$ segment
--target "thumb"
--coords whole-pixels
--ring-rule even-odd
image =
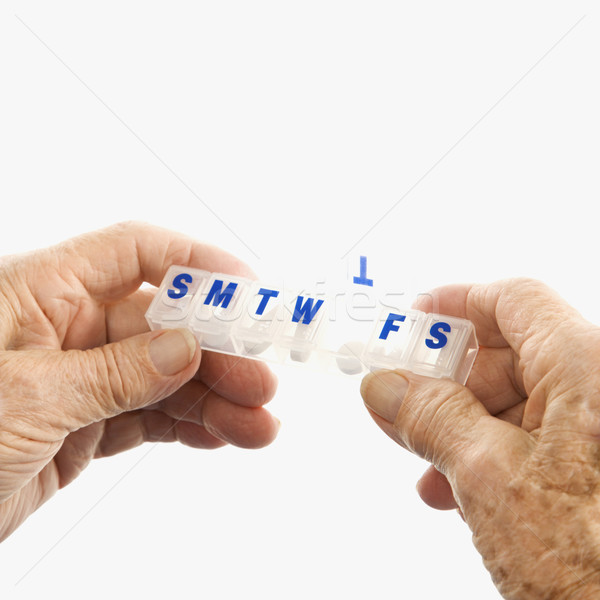
[[[150,332],[87,350],[50,351],[44,350],[29,350],[4,353],[3,373],[9,370],[14,384],[9,391],[22,390],[24,398],[11,398],[21,410],[25,410],[29,421],[33,420],[41,428],[63,436],[82,427],[120,413],[150,405],[171,394],[194,375],[200,363],[200,350],[193,335],[183,328]]]
[[[84,406],[74,398],[68,411],[83,425],[124,412],[152,404],[171,394],[194,375],[200,363],[200,352],[193,334],[184,328],[143,334],[115,343],[105,345],[70,357],[75,367],[82,361],[81,382],[91,393]],[[70,371],[72,365],[67,365],[65,371]]]
[[[475,396],[466,388],[451,380],[436,380],[417,376],[409,372],[397,370],[376,372],[365,376],[361,386],[361,394],[376,423],[397,443],[430,462],[443,474],[453,473],[458,466],[467,466],[476,450],[489,434],[489,428],[495,428],[494,420]]]

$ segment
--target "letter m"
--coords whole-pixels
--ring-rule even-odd
[[[215,279],[209,292],[204,302],[205,305],[212,303],[215,306],[222,305],[223,308],[227,308],[236,289],[238,284],[231,281],[222,292],[223,280]]]

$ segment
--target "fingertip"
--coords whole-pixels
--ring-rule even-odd
[[[372,380],[375,375],[375,372],[370,372],[361,380],[360,389],[360,393],[363,399],[363,401],[366,397],[367,391],[369,387],[371,384]]]
[[[435,291],[430,292],[418,294],[414,301],[412,302],[411,307],[413,309],[428,313],[433,312],[434,300],[434,296]]]
[[[262,396],[264,401],[263,404],[269,402],[275,395],[276,391],[278,387],[278,378],[274,372],[269,368],[265,364],[264,367]]]
[[[185,329],[168,329],[155,336],[152,337],[149,343],[148,350],[152,363],[159,374],[165,376],[170,376],[175,375],[190,365],[194,360],[199,349],[196,341],[192,333]]]
[[[268,413],[271,418],[271,425],[269,430],[265,430],[262,436],[257,436],[254,441],[253,445],[248,445],[245,447],[252,449],[258,449],[263,448],[273,443],[277,437],[281,429],[282,424],[280,420],[269,413]]]
[[[210,401],[205,402],[203,410],[203,425],[211,434],[235,446],[248,449],[261,448],[268,445],[276,438],[281,425],[278,419],[272,416],[265,407],[256,407],[242,406],[218,396],[212,396]]]
[[[385,377],[391,373],[395,373],[396,371],[389,369],[377,369],[366,374],[361,381],[360,388],[360,394],[367,404],[367,398],[377,393],[378,387],[380,386],[381,382],[380,378]]]
[[[409,382],[404,373],[400,371],[380,371],[365,377],[361,385],[361,393],[367,407],[372,411],[390,423],[394,423],[399,410],[401,406],[408,388]]]
[[[281,427],[281,422],[264,408],[247,409],[245,410],[255,411],[255,415],[251,428],[245,432],[238,428],[233,435],[227,440],[234,445],[246,449],[260,449],[268,446],[274,442],[278,434]]]
[[[441,473],[432,465],[431,465],[417,482],[416,487],[417,492],[423,502],[432,508],[439,510],[450,510],[459,508],[455,500],[451,486],[445,476]]]

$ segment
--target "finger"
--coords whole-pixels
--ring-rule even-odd
[[[172,265],[183,265],[213,271],[254,278],[254,274],[244,263],[232,255],[216,247],[198,242],[191,238],[169,230],[138,222],[127,222],[74,238],[53,249],[61,255],[61,269],[68,269],[94,299],[100,302],[114,301],[131,293],[144,281],[159,286],[167,269]]]
[[[425,296],[416,303],[425,308],[432,307],[448,314],[468,319],[474,323],[479,343],[489,347],[501,347],[508,344],[519,358],[523,374],[524,388],[527,393],[560,361],[570,362],[569,357],[579,344],[573,340],[580,334],[589,330],[589,326],[578,313],[555,292],[542,283],[531,279],[520,278],[504,280],[488,285],[455,285],[434,290],[429,297]],[[552,352],[547,351],[552,346]]]
[[[155,294],[156,289],[140,289],[117,302],[107,304],[104,309],[104,313],[96,324],[94,333],[91,327],[72,327],[65,334],[62,340],[62,344],[58,344],[63,350],[76,349],[82,350],[113,342],[117,342],[129,337],[149,331],[149,327],[145,318],[145,314]],[[12,348],[21,350],[39,347],[36,343],[17,343],[13,341]]]
[[[520,370],[516,356],[510,347],[494,348],[480,347],[479,351],[466,385],[484,406],[490,414],[495,415],[523,402],[526,395],[520,375]]]
[[[94,456],[95,449],[104,432],[104,422],[98,422],[82,428],[69,434],[64,440],[60,449],[56,454],[53,459],[58,477],[58,487],[63,488],[75,479],[86,467]]]
[[[518,357],[518,366],[522,373],[523,389],[528,399],[523,411],[521,425],[527,431],[532,431],[544,424],[542,439],[546,440],[545,433],[551,434],[549,440],[556,440],[566,450],[579,451],[580,439],[574,440],[574,445],[564,446],[564,437],[572,438],[574,431],[591,439],[585,453],[588,458],[597,454],[596,441],[600,435],[600,420],[597,416],[600,410],[600,372],[597,359],[600,354],[600,329],[586,321],[556,293],[540,282],[527,279],[518,279],[495,283],[490,286],[474,286],[469,293],[467,300],[467,317],[494,319],[500,332]],[[580,391],[573,395],[574,386]]]
[[[191,381],[169,397],[149,408],[159,410],[175,419],[194,423],[202,426],[215,437],[237,446],[247,448],[257,448],[266,446],[274,440],[280,427],[279,421],[262,408],[252,408],[238,405],[227,400],[201,382]]]
[[[440,510],[446,510],[450,508],[456,508],[456,504],[451,487],[445,476],[437,471],[433,465],[430,465],[417,484],[417,491],[424,502],[433,508]],[[517,426],[521,426],[524,408],[526,400],[494,416],[499,419]],[[393,438],[393,430],[391,434]]]
[[[213,449],[221,447],[227,443],[212,435],[201,426],[191,423],[179,421],[160,411],[137,410],[121,414],[106,421],[103,434],[95,448],[94,458],[110,456],[138,446],[145,442],[168,442],[179,441],[194,448]]]
[[[271,416],[267,410],[261,407],[256,408],[241,406],[231,403],[217,395],[209,397],[204,410],[204,424],[207,430],[217,437],[237,446],[245,448],[261,448],[271,443],[275,438],[279,430],[280,424],[278,420]]]
[[[388,423],[387,433],[411,451],[438,467],[452,463],[454,450],[474,443],[474,430],[481,419],[489,414],[485,409],[467,389],[448,381],[433,380],[429,382],[400,370],[378,372],[365,376],[361,386],[361,393],[367,407]],[[455,430],[454,435],[447,433],[450,429]]]
[[[494,415],[499,419],[520,427],[526,431],[531,432],[532,428],[528,427],[528,423],[524,423],[524,414],[527,404],[527,400],[525,399],[520,402],[506,409],[501,411]]]
[[[89,350],[52,351],[38,350],[4,352],[0,354],[0,394],[3,399],[3,415],[18,427],[19,423],[33,424],[47,435],[50,440],[60,439],[69,433],[87,425],[129,410],[133,410],[153,403],[171,394],[194,375],[200,362],[200,351],[190,331],[174,330],[151,332]]]
[[[140,289],[121,300],[115,303],[108,304],[105,309],[106,339],[103,343],[117,342],[123,339],[146,332],[150,329],[145,318],[145,314],[156,292],[156,289]]]
[[[504,445],[514,436],[518,449],[524,442],[517,436],[528,436],[525,432],[491,417],[484,407],[469,390],[452,381],[427,379],[402,371],[385,371],[365,376],[361,388],[361,392],[368,408],[377,414],[381,420],[387,423],[386,432],[411,451],[432,463],[440,472],[447,476],[455,489],[452,477],[472,475],[473,469],[477,469],[476,458],[483,453],[493,459],[498,452],[493,452],[499,440]]]
[[[445,476],[438,471],[433,465],[429,466],[417,483],[417,490],[422,500],[431,507],[440,510],[445,510],[457,508],[457,505],[453,495],[452,489]],[[495,415],[497,418],[517,426],[521,426],[524,408],[526,401],[524,400],[500,412]]]
[[[203,351],[203,359],[195,378],[204,382],[222,396],[238,404],[246,406],[261,406],[273,398],[277,387],[277,379],[270,369],[262,362],[209,351]],[[150,290],[139,290],[122,301],[108,307],[106,322],[110,343],[148,330],[144,315],[154,293]]]
[[[420,497],[427,505],[438,510],[449,510],[459,508],[456,502],[450,485],[446,477],[440,473],[432,464],[425,472],[419,480],[417,484],[417,491]]]
[[[217,393],[230,401],[243,406],[256,407],[264,405],[274,396],[277,386],[277,378],[265,363],[257,360],[241,358],[237,356],[204,351],[201,365],[195,379],[200,380]]]
[[[226,442],[214,436],[203,427],[199,425],[185,421],[177,421],[175,424],[176,437],[179,442],[196,449],[214,449],[226,445]]]
[[[476,286],[469,284],[454,284],[435,289],[426,294],[421,294],[413,304],[414,308],[424,311],[471,319],[476,329],[477,338],[480,345],[479,351],[466,385],[491,414],[495,415],[521,403],[527,395],[522,378],[522,373],[518,363],[518,357],[500,333],[494,318],[485,318],[478,312],[470,311],[470,295]]]

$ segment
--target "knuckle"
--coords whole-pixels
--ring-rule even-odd
[[[108,227],[107,232],[120,236],[131,236],[152,229],[152,226],[145,222],[140,220],[124,220]]]
[[[590,399],[598,397],[600,388],[600,328],[570,319],[557,322],[551,332],[545,331],[540,328],[535,332],[533,325],[530,337],[523,346],[524,350],[535,357],[526,365],[531,372],[548,374],[547,393],[572,405],[577,405],[581,408],[589,404]]]
[[[101,405],[105,413],[116,414],[130,409],[135,390],[140,388],[142,378],[138,370],[127,366],[129,361],[118,344],[110,344],[86,351],[91,359],[91,365],[94,375],[88,382],[89,392],[93,399]]]
[[[521,290],[525,293],[530,292],[530,293],[543,292],[551,292],[551,290],[545,283],[540,280],[534,278],[526,277],[516,277],[508,280],[510,286],[517,290]]]
[[[554,294],[551,288],[541,281],[537,279],[528,277],[515,277],[498,281],[493,285],[500,288],[503,292],[512,295],[510,296],[527,297],[534,297],[541,294],[542,295]]]
[[[410,450],[429,461],[440,465],[448,462],[449,458],[455,451],[459,442],[447,433],[460,427],[463,419],[468,416],[470,404],[466,396],[467,392],[462,386],[445,381],[431,384],[423,387],[412,394],[407,394],[398,419],[400,437]]]
[[[469,295],[478,298],[494,300],[505,301],[517,300],[522,301],[528,298],[541,294],[548,294],[551,290],[543,282],[529,277],[515,277],[498,280],[492,283],[475,285],[470,291]]]

